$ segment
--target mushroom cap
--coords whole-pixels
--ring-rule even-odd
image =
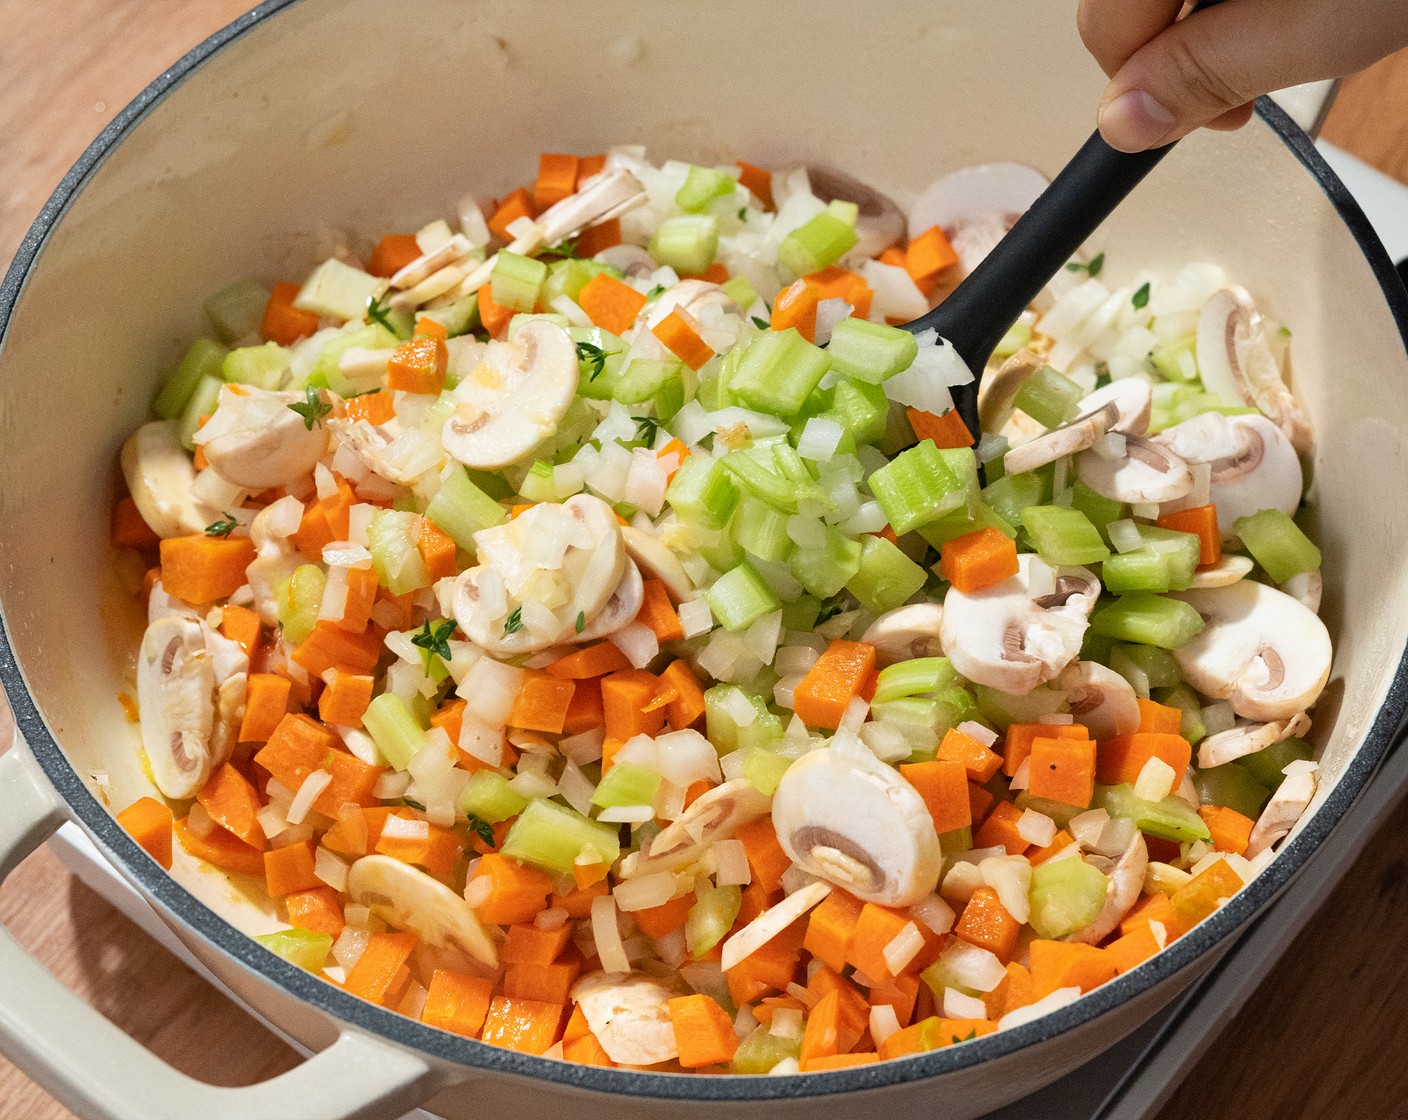
[[[629,559],[625,563],[622,577],[602,608],[593,616],[584,615],[584,625],[582,631],[574,636],[578,642],[595,641],[606,637],[634,621],[644,602],[644,584],[638,566]]]
[[[1315,770],[1305,770],[1285,778],[1263,810],[1251,832],[1244,854],[1246,858],[1253,859],[1288,834],[1308,807],[1316,793],[1318,781]]]
[[[739,828],[768,814],[772,802],[745,778],[737,778],[723,783],[706,792],[690,804],[683,814],[660,831],[647,847],[626,856],[621,865],[621,877],[626,878],[662,871],[679,871],[698,861],[715,841],[728,838]]]
[[[1312,611],[1318,613],[1323,593],[1323,579],[1321,569],[1317,568],[1312,571],[1301,573],[1292,577],[1281,585],[1280,589],[1295,598]]]
[[[1108,404],[1115,404],[1119,418],[1110,426],[1109,431],[1138,435],[1144,434],[1150,421],[1152,402],[1152,385],[1142,377],[1132,376],[1114,380],[1083,398],[1077,405],[1079,414],[1092,413]]]
[[[678,602],[689,598],[695,591],[694,583],[674,553],[658,538],[633,526],[621,526],[621,534],[628,555],[647,577],[661,580]]]
[[[541,235],[537,245],[553,245],[585,228],[620,216],[648,201],[648,195],[643,185],[628,169],[613,166],[587,179],[577,191],[551,206],[536,218]]]
[[[1312,721],[1307,713],[1299,713],[1289,719],[1263,723],[1241,720],[1232,728],[1204,738],[1199,744],[1198,768],[1205,769],[1222,765],[1261,751],[1289,737],[1299,737],[1309,730]]]
[[[647,312],[646,325],[652,329],[676,310],[682,310],[697,317],[702,308],[711,304],[737,311],[737,307],[721,286],[707,281],[692,279],[681,281],[661,294]]]
[[[214,727],[216,682],[214,660],[206,645],[205,630],[201,622],[171,613],[152,622],[145,631],[138,656],[137,682],[141,735],[153,780],[164,795],[179,800],[192,797],[204,784],[212,768],[211,738]]]
[[[1058,687],[1067,692],[1070,713],[1075,722],[1084,725],[1095,739],[1102,741],[1112,737],[1136,732],[1141,721],[1137,695],[1128,681],[1113,670],[1096,662],[1078,661],[1071,664],[1060,675]]]
[[[498,965],[498,955],[494,942],[468,902],[461,896],[422,871],[392,857],[374,854],[356,860],[348,871],[347,892],[356,903],[368,906],[380,917],[394,927],[415,932],[428,946],[457,948],[491,968]]]
[[[935,226],[948,230],[961,224],[988,217],[1007,219],[1024,213],[1047,186],[1048,180],[1041,172],[1021,164],[1001,162],[966,167],[939,178],[923,190],[910,208],[908,230],[911,240]]]
[[[905,237],[907,220],[897,204],[887,196],[848,174],[826,166],[808,165],[806,169],[812,193],[823,202],[841,200],[855,203],[858,209],[855,231],[859,241],[852,252],[865,257],[875,257]]]
[[[1108,402],[1087,413],[1082,413],[1070,422],[1011,449],[1004,456],[1005,473],[1016,474],[1033,470],[1067,456],[1083,452],[1092,447],[1101,436],[1108,432],[1119,417],[1118,407],[1112,402]]]
[[[625,976],[596,971],[583,977],[572,987],[571,994],[596,1039],[613,1062],[630,1066],[650,1066],[678,1057],[678,1047],[667,1003],[678,994],[648,976],[633,973]]]
[[[1103,497],[1127,503],[1147,503],[1171,501],[1188,495],[1193,485],[1193,474],[1187,462],[1168,447],[1131,433],[1125,435],[1125,454],[1117,458],[1107,458],[1094,451],[1082,451],[1075,464],[1081,480]]]
[[[1232,524],[1238,519],[1272,507],[1290,515],[1298,508],[1304,484],[1300,462],[1289,440],[1275,424],[1264,416],[1251,414],[1229,416],[1209,411],[1162,431],[1153,440],[1190,462],[1211,464],[1210,500],[1217,508],[1219,530],[1224,540],[1233,535]]]
[[[1190,585],[1191,589],[1203,589],[1229,586],[1248,576],[1254,568],[1254,564],[1249,557],[1224,552],[1216,565],[1196,571]]]
[[[243,385],[222,387],[214,413],[194,438],[203,449],[211,468],[226,481],[247,490],[256,491],[281,486],[311,472],[328,447],[329,431],[323,424],[315,423],[310,430],[304,417],[288,407],[303,400],[302,393],[278,392]]]
[[[647,250],[639,246],[623,243],[603,249],[592,259],[619,269],[627,276],[645,276],[655,271],[658,266]]]
[[[1079,653],[1090,615],[1100,591],[1100,582],[1084,567],[1053,568],[1033,554],[1020,554],[1018,574],[981,590],[965,593],[951,588],[944,599],[941,642],[956,670],[968,680],[1014,695],[1026,695],[1040,684],[1054,679]]]
[[[130,494],[145,522],[161,538],[200,533],[215,519],[215,511],[195,501],[190,491],[196,475],[191,459],[180,443],[175,421],[152,421],[139,427],[122,446],[120,457],[121,469]]]
[[[1171,596],[1191,604],[1207,623],[1201,633],[1173,652],[1186,681],[1205,695],[1228,700],[1237,715],[1256,721],[1286,720],[1312,706],[1328,680],[1332,656],[1331,640],[1322,620],[1297,600],[1265,584],[1245,579],[1226,587],[1175,593]]]
[[[1003,427],[1012,413],[1015,396],[1028,377],[1046,364],[1043,356],[1028,348],[1022,348],[1012,355],[995,371],[979,383],[979,418],[984,431],[996,431]]]
[[[897,608],[878,617],[865,632],[861,641],[875,647],[878,663],[882,668],[895,662],[916,658],[943,656],[942,633],[943,608],[939,603],[923,602]]]

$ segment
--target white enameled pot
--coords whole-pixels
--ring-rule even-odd
[[[210,1089],[167,1068],[67,992],[0,930],[0,1050],[82,1115],[114,1120],[391,1117],[421,1102],[446,1117],[845,1115],[856,1109],[964,1120],[1022,1096],[1080,1065],[1156,1011],[1218,957],[1236,933],[1303,865],[1373,772],[1402,718],[1408,686],[1408,519],[1395,506],[1408,470],[1408,368],[1405,295],[1360,213],[1297,129],[1271,104],[1240,134],[1198,134],[1183,143],[1095,238],[1113,278],[1215,260],[1294,331],[1295,386],[1316,422],[1315,487],[1325,565],[1325,616],[1338,643],[1332,678],[1315,722],[1324,778],[1315,804],[1269,869],[1218,913],[1155,959],[1062,1011],[1020,1028],[901,1062],[785,1078],[672,1076],[589,1068],[521,1055],[435,1031],[347,996],[268,953],[245,935],[274,927],[269,906],[181,857],[167,876],[116,826],[109,812],[151,791],[118,695],[131,689],[140,614],[122,594],[104,541],[118,446],[144,417],[154,384],[198,331],[203,297],[239,277],[297,277],[318,259],[319,229],[404,230],[449,213],[466,190],[500,195],[531,175],[538,151],[597,151],[617,142],[646,142],[653,156],[777,165],[806,158],[844,167],[904,202],[940,173],[977,162],[1014,159],[1053,173],[1088,133],[1102,79],[1076,39],[1073,3],[941,0],[860,7],[831,0],[716,0],[709,4],[544,0],[288,0],[265,4],[184,58],[117,118],[66,177],[23,245],[0,291],[0,668],[25,744],[0,758],[0,877],[66,819],[76,821],[206,965],[259,1013],[320,1054],[280,1079],[248,1089]]]

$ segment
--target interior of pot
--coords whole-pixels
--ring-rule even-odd
[[[545,7],[527,0],[425,0],[397,7],[394,32],[377,0],[302,0],[216,54],[133,126],[68,208],[24,284],[0,356],[0,604],[11,643],[42,717],[83,778],[117,809],[151,790],[121,698],[133,692],[134,650],[141,623],[105,542],[117,447],[145,416],[153,388],[202,328],[201,301],[237,278],[294,279],[326,253],[327,229],[356,230],[355,247],[449,214],[464,193],[501,194],[534,176],[538,151],[594,152],[618,142],[647,143],[652,156],[778,165],[806,158],[841,166],[905,202],[941,172],[980,162],[1014,159],[1053,173],[1088,132],[1103,79],[1076,39],[1073,5],[945,0],[857,9],[831,0],[728,1],[663,8],[631,0]],[[1296,388],[1314,416],[1318,448],[1314,470],[1325,565],[1325,612],[1338,650],[1313,737],[1324,749],[1322,801],[1380,710],[1408,636],[1408,566],[1408,519],[1391,515],[1386,480],[1408,460],[1408,358],[1370,267],[1321,187],[1262,121],[1238,134],[1199,134],[1183,144],[1094,239],[1115,282],[1143,268],[1172,273],[1185,261],[1214,260],[1292,330]],[[269,924],[270,913],[185,864],[177,873],[252,931]]]

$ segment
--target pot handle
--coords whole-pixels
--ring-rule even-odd
[[[288,1072],[263,1083],[243,1088],[214,1087],[195,1080],[167,1065],[75,995],[29,955],[6,929],[0,926],[0,1052],[73,1111],[96,1120],[366,1120],[383,1120],[400,1115],[431,1097],[445,1082],[426,1059],[358,1032],[344,1031],[334,1044]],[[19,742],[0,758],[0,882],[65,821],[62,805]]]

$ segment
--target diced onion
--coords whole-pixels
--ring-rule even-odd
[[[713,626],[712,613],[706,600],[701,597],[683,601],[679,606],[678,613],[685,638],[692,638],[708,632]]]
[[[466,716],[473,716],[484,725],[495,728],[503,727],[522,688],[524,673],[523,669],[503,664],[487,656],[477,661],[455,692],[467,702]]]
[[[950,905],[937,895],[932,894],[910,907],[909,914],[937,935],[947,934],[956,922],[956,913]]]
[[[1143,539],[1138,526],[1132,519],[1125,518],[1110,522],[1107,527],[1107,532],[1112,545],[1119,553],[1129,553],[1142,547]]]
[[[996,732],[975,721],[966,721],[956,726],[959,732],[982,743],[986,747],[992,747],[998,737]]]
[[[409,773],[391,771],[379,776],[373,788],[373,795],[380,800],[393,800],[401,797],[409,786],[412,780]]]
[[[733,885],[746,887],[751,881],[751,870],[748,862],[746,849],[742,841],[735,839],[724,839],[716,842],[713,847],[717,867],[716,881],[719,886]]]
[[[431,827],[427,821],[407,818],[393,814],[387,817],[383,825],[381,836],[388,839],[421,841],[429,839]]]
[[[654,810],[652,806],[634,806],[628,805],[605,808],[601,810],[597,819],[604,823],[627,823],[634,824],[647,822],[654,818]]]
[[[1005,966],[996,955],[987,950],[955,939],[943,953],[941,957],[953,977],[960,986],[979,992],[987,993],[996,988],[1006,976]]]
[[[479,877],[471,877],[466,885],[463,894],[464,899],[473,909],[485,903],[493,893],[494,885],[493,881],[488,875]]]
[[[1030,758],[1025,758],[1019,765],[1009,785],[1009,791],[1018,792],[1029,789],[1030,775]]]
[[[315,876],[336,891],[341,892],[346,889],[349,868],[346,863],[321,845],[315,852]]]
[[[882,953],[887,967],[892,975],[899,976],[924,947],[924,938],[917,925],[911,920],[883,947]]]
[[[659,641],[653,630],[641,622],[632,622],[609,635],[610,640],[617,646],[635,669],[644,669],[659,653]]]
[[[775,1037],[788,1040],[801,1039],[803,1032],[803,1017],[801,1009],[785,1007],[779,1007],[774,1010],[772,1020],[769,1026],[769,1033]]]
[[[560,753],[580,767],[588,765],[601,759],[604,740],[604,729],[594,728],[588,731],[560,740],[557,747]]]
[[[1016,826],[1018,834],[1029,844],[1043,848],[1053,843],[1058,830],[1055,822],[1051,817],[1032,809],[1026,809],[1018,820]]]
[[[361,958],[371,938],[371,930],[355,928],[349,923],[333,944],[331,951],[332,956],[343,969],[350,972]]]
[[[953,988],[945,988],[943,996],[943,1013],[945,1017],[956,1019],[985,1019],[987,1015],[986,1005],[983,1000],[965,994]]]
[[[194,802],[188,812],[186,828],[193,834],[201,838],[209,836],[216,828],[216,823],[200,802]]]
[[[585,816],[590,812],[595,787],[581,770],[576,762],[569,759],[557,783],[558,791],[573,809]]]
[[[1069,820],[1068,830],[1079,845],[1087,850],[1095,848],[1099,844],[1102,830],[1111,818],[1108,812],[1102,808],[1095,808],[1079,814]]]
[[[658,771],[667,781],[684,788],[700,780],[717,782],[721,780],[717,751],[705,736],[693,729],[683,729],[658,736],[654,741],[658,757]]]
[[[1180,777],[1169,764],[1157,756],[1151,756],[1142,768],[1134,785],[1134,796],[1149,801],[1158,802],[1169,796]]]
[[[503,764],[503,732],[498,728],[488,726],[466,712],[462,721],[461,731],[457,744],[460,750],[491,767],[497,768]]]
[[[995,890],[1003,907],[1020,924],[1025,924],[1030,918],[1029,892],[1032,875],[1031,865],[1025,858],[1017,856],[984,859],[978,866],[986,885]]]
[[[976,864],[959,859],[943,878],[939,893],[948,901],[966,904],[977,889],[985,884]]]
[[[814,417],[807,420],[797,443],[797,453],[801,458],[817,462],[829,462],[835,455],[845,431],[838,422],[824,417]]]
[[[802,1002],[807,1009],[813,1009],[820,1000],[819,996],[808,988],[795,982],[789,982],[785,989],[786,993]]]
[[[256,814],[256,818],[265,836],[270,837],[278,836],[288,828],[289,824],[282,808],[271,803],[262,807]],[[188,816],[187,827],[194,833],[196,828]],[[210,820],[207,813],[205,820]],[[212,828],[214,822],[210,821]],[[365,841],[360,846],[365,846]]]
[[[624,912],[633,912],[663,905],[676,896],[678,884],[673,873],[659,872],[622,881],[615,889],[613,893],[618,908]]]
[[[1057,990],[1037,1001],[1008,1013],[998,1021],[998,1030],[1004,1030],[1013,1028],[1036,1020],[1049,1013],[1069,1005],[1081,996],[1080,987],[1065,987]]]
[[[329,771],[318,769],[311,772],[302,783],[290,806],[286,815],[290,825],[298,825],[303,823],[316,800],[331,783],[332,775]]]

